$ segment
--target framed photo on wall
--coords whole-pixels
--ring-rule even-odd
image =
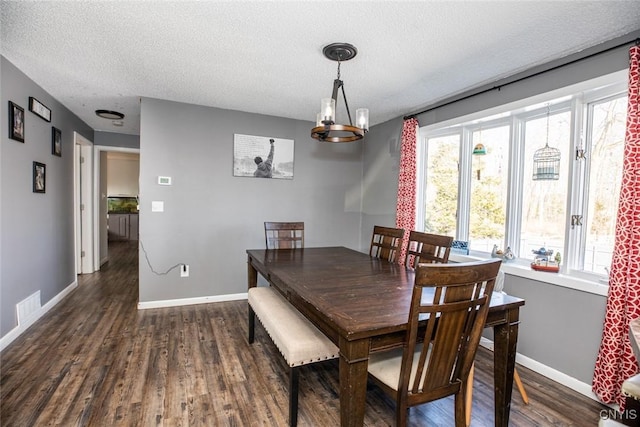
[[[33,164],[33,193],[45,193],[46,189],[46,165],[42,163],[34,161]]]
[[[58,129],[54,127],[52,127],[52,154],[56,156],[61,157],[61,143],[62,145],[61,136],[61,130]]]
[[[47,122],[51,122],[51,110],[35,98],[33,97],[29,97],[29,110],[40,117]]]
[[[294,156],[294,140],[262,136],[257,136],[238,134],[234,134],[234,151],[233,176],[244,177],[267,178],[293,180]]]
[[[9,101],[9,137],[17,141],[24,143],[24,131],[25,127],[24,122],[24,109],[19,106],[11,101]]]

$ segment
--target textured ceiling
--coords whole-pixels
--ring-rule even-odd
[[[373,125],[417,110],[439,100],[615,38],[640,29],[640,8],[637,1],[345,1],[234,1],[176,2],[142,1],[70,2],[48,1],[21,2],[1,0],[1,54],[94,129],[132,134],[139,134],[140,96],[313,121],[322,97],[330,96],[337,65],[322,55],[322,47],[333,42],[349,42],[358,48],[358,56],[340,67],[350,108],[369,107]],[[110,121],[94,116],[95,109],[117,110],[126,114],[123,127],[114,127]],[[344,112],[343,104],[338,104],[338,119]]]

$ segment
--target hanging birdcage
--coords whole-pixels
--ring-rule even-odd
[[[547,105],[546,142],[544,147],[535,151],[533,161],[533,180],[559,180],[559,174],[561,155],[560,149],[549,147],[549,119],[550,109]]]
[[[559,149],[549,147],[547,142],[544,148],[539,149],[534,153],[533,176],[533,180],[559,180],[559,174],[561,154]]]

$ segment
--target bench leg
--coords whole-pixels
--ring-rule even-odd
[[[290,427],[297,427],[298,398],[298,375],[298,371],[299,367],[293,367],[290,369],[289,382],[289,423]]]
[[[249,344],[251,344],[254,342],[255,322],[255,313],[251,306],[248,303],[248,336]]]

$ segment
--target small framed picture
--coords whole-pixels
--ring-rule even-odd
[[[46,165],[35,161],[33,163],[33,193],[45,193],[46,187]]]
[[[20,107],[16,104],[9,100],[9,137],[17,141],[24,143],[24,131],[25,127],[24,122],[24,109]]]
[[[54,127],[52,127],[52,154],[56,156],[61,157],[61,143],[62,145],[61,136],[61,130],[58,129]]]
[[[51,110],[39,101],[33,97],[29,97],[29,110],[43,119],[48,122],[52,121],[51,120]]]

